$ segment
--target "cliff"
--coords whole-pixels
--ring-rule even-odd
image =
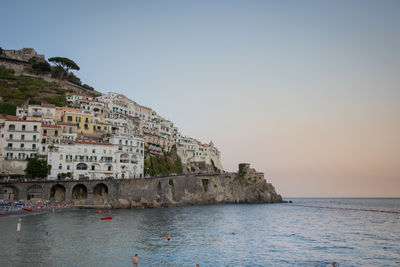
[[[283,202],[281,197],[275,190],[272,184],[266,182],[262,173],[251,172],[247,173],[229,173],[197,176],[193,175],[185,176],[169,177],[153,179],[144,179],[132,181],[121,181],[120,194],[120,198],[107,200],[102,204],[98,203],[95,207],[123,208],[129,208],[177,206],[207,204],[247,203],[279,203]]]

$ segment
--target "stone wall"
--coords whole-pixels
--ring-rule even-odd
[[[90,208],[128,208],[173,206],[226,203],[277,203],[282,202],[281,196],[277,194],[273,186],[266,182],[262,173],[254,175],[240,175],[236,173],[223,173],[225,174],[175,176],[159,178],[139,179],[72,181],[54,181],[10,183],[0,183],[0,196],[3,200],[38,199],[46,199],[64,201],[74,204],[79,207]]]

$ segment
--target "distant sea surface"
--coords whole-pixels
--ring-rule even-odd
[[[400,266],[400,214],[336,209],[313,208],[293,205],[302,205],[325,206],[340,208],[368,209],[394,211],[400,211],[400,199],[353,199],[338,198],[334,199],[294,199],[292,204],[252,204],[173,207],[157,209],[114,210],[104,214],[95,214],[93,210],[76,210],[29,216],[0,217],[0,266],[132,266],[131,259],[136,252],[139,256],[139,266],[194,266],[198,263],[201,266],[325,266],[329,263],[336,262],[338,266]],[[16,230],[19,217],[22,221],[22,238],[18,244]],[[99,220],[104,216],[114,216],[112,221]],[[171,241],[167,241],[167,235],[171,235]]]

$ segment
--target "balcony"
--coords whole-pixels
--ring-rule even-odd
[[[40,149],[36,148],[31,148],[21,147],[23,148],[19,147],[20,148],[14,147],[5,147],[6,150],[11,151],[37,151]]]
[[[22,130],[8,129],[8,132],[17,132],[32,133],[39,133],[39,131],[37,130],[27,131],[29,130],[24,130],[20,129]]]
[[[31,140],[27,139],[19,139],[11,138],[13,139],[8,138],[5,140],[9,141],[14,142],[12,141],[17,142],[38,142],[39,140],[40,139],[35,139]]]

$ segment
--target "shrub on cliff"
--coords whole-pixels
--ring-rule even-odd
[[[39,61],[35,59],[37,58],[32,58],[28,60],[31,65],[33,70],[38,74],[46,74],[51,72],[51,68],[50,64],[46,61]]]
[[[155,176],[157,175],[180,174],[182,173],[182,165],[181,161],[179,157],[175,158],[175,160],[169,156],[165,155],[159,156],[149,155],[147,159],[145,161],[144,167],[145,175]]]

